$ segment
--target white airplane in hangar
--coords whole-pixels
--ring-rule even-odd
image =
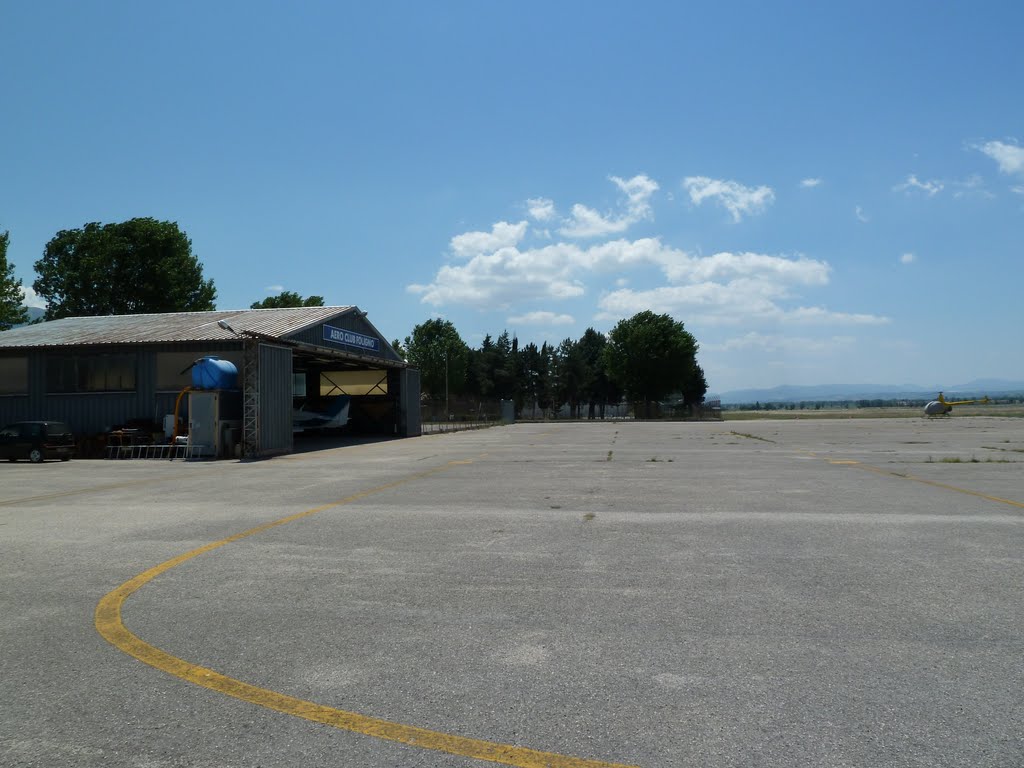
[[[322,412],[308,408],[308,403],[304,404],[299,408],[293,410],[293,433],[320,430],[339,429],[347,424],[349,420],[350,396],[342,395],[332,398],[328,406]]]

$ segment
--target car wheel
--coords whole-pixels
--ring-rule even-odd
[[[44,458],[43,450],[34,448],[30,450],[28,458],[33,463],[42,463]]]
[[[61,457],[61,461],[65,462],[70,461],[71,456],[67,456],[65,457]]]

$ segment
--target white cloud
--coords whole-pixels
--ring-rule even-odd
[[[600,311],[596,319],[610,321],[623,317],[629,317],[645,309],[656,313],[684,316],[707,325],[738,325],[753,318],[763,319],[778,310],[773,300],[783,293],[776,287],[747,280],[729,284],[707,283],[679,286],[664,286],[647,290],[619,289],[603,295],[598,304]]]
[[[822,179],[818,178],[806,178],[800,181],[800,186],[803,188],[814,188],[822,184]]]
[[[585,290],[581,278],[591,273],[613,271],[636,265],[657,263],[665,249],[658,240],[644,239],[633,242],[617,240],[585,248],[573,243],[562,242],[529,249],[506,247],[487,253],[478,254],[464,264],[442,266],[430,285],[413,285],[406,288],[409,292],[421,295],[424,302],[437,306],[450,303],[463,304],[482,308],[510,306],[514,301],[527,300],[560,299],[582,295]]]
[[[995,196],[984,188],[984,181],[980,175],[975,174],[962,181],[953,181],[948,184],[953,190],[954,198],[975,197],[992,198]]]
[[[688,191],[692,203],[699,206],[706,198],[716,201],[730,212],[735,222],[739,222],[743,215],[761,214],[774,200],[774,192],[769,186],[762,186],[754,188],[747,187],[734,181],[717,180],[706,177],[687,177],[683,182],[684,188]]]
[[[913,263],[916,259],[915,253],[909,252],[905,252],[900,257],[900,263],[907,265]]]
[[[1011,188],[1012,192],[1019,195],[1024,195],[1024,186],[1015,186]]]
[[[741,253],[721,252],[708,257],[692,258],[684,255],[663,265],[667,277],[673,282],[689,281],[694,282],[718,281],[751,278],[777,282],[810,285],[823,285],[828,282],[829,268],[825,263],[801,257],[795,259],[747,252]]]
[[[858,205],[855,208],[855,216],[860,222],[864,223],[868,223],[870,220],[866,213],[864,211],[862,207]]]
[[[652,217],[650,198],[659,188],[657,182],[642,174],[627,180],[614,176],[608,177],[626,196],[625,213],[604,215],[593,209],[578,203],[573,205],[571,218],[567,220],[559,230],[562,235],[575,238],[588,238],[620,233],[639,221]]]
[[[997,162],[1000,171],[1005,174],[1024,174],[1024,147],[999,141],[990,141],[973,147],[982,152]]]
[[[575,323],[575,318],[567,314],[559,314],[548,311],[534,311],[522,315],[512,316],[507,319],[510,324],[523,325],[570,325]]]
[[[918,190],[932,197],[942,191],[944,187],[944,182],[938,180],[920,181],[914,174],[910,174],[904,183],[897,185],[892,189],[895,191],[903,191],[909,193],[914,190]]]
[[[683,286],[667,286],[645,291],[620,290],[609,293],[601,298],[599,319],[611,320],[617,317],[630,316],[645,309],[678,316],[685,316],[706,325],[739,325],[751,322],[765,322],[819,326],[882,325],[890,322],[889,318],[875,315],[832,312],[820,307],[800,307],[790,310],[785,309],[779,302],[792,296],[785,286],[758,280],[745,279],[724,284],[706,283]]]
[[[553,201],[545,198],[536,198],[527,200],[527,209],[531,217],[536,220],[542,222],[547,222],[553,220],[557,215],[556,209]]]
[[[488,232],[468,232],[450,239],[450,260],[439,268],[430,281],[407,286],[407,291],[435,310],[457,305],[507,313],[509,323],[546,326],[573,325],[578,315],[553,311],[527,311],[523,305],[547,306],[593,293],[597,303],[595,320],[617,320],[648,309],[708,325],[741,326],[763,322],[811,326],[857,326],[887,323],[887,318],[866,314],[843,313],[808,304],[807,292],[828,285],[832,269],[827,262],[799,254],[791,255],[723,251],[704,256],[667,245],[659,237],[608,239],[612,227],[605,227],[605,238],[589,244],[567,239],[545,240],[524,221],[517,224],[499,222]],[[600,217],[606,223],[648,215],[650,198],[658,185],[643,175],[627,180],[611,177],[626,197],[625,212],[615,217]],[[556,209],[555,202],[538,197],[528,204],[543,212]],[[581,224],[581,217],[568,223]]]
[[[889,317],[866,314],[858,314],[834,312],[821,307],[801,307],[785,312],[778,318],[783,322],[813,325],[884,325],[891,322]]]
[[[280,285],[272,285],[264,288],[268,293],[275,294],[279,294],[284,290],[284,286]]]
[[[463,264],[443,265],[429,285],[409,285],[408,292],[422,296],[423,302],[436,306],[452,303],[480,307],[508,307],[518,301],[562,299],[583,295],[586,291],[586,282],[600,274],[615,274],[621,282],[622,272],[647,266],[659,269],[669,284],[707,285],[738,284],[748,281],[760,287],[760,291],[779,298],[787,295],[786,286],[820,286],[828,283],[830,269],[826,263],[801,256],[787,257],[744,252],[738,253],[721,252],[707,257],[692,256],[684,251],[667,246],[657,238],[643,238],[636,240],[617,239],[588,246],[562,242],[531,248],[506,247],[476,255]]]
[[[25,306],[45,309],[47,307],[47,303],[34,291],[32,287],[23,284],[21,288],[24,297],[22,302]]]
[[[525,221],[514,224],[502,221],[493,225],[491,232],[468,232],[452,238],[450,245],[451,250],[455,256],[462,258],[470,258],[479,254],[493,251],[500,248],[514,246],[520,242],[526,233],[528,225]]]
[[[847,336],[833,336],[826,338],[816,338],[767,334],[756,332],[750,332],[742,336],[733,338],[718,344],[705,343],[701,345],[702,351],[755,352],[802,354],[812,353],[817,354],[834,351],[852,346],[856,341],[855,337]]]

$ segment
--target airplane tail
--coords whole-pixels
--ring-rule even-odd
[[[335,397],[330,405],[326,410],[326,414],[332,418],[336,418],[349,408],[350,400],[350,396],[346,395],[340,395]]]

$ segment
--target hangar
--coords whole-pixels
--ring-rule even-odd
[[[322,408],[336,398],[348,397],[349,429],[360,433],[399,436],[420,435],[419,372],[407,364],[356,305],[68,318],[19,327],[0,334],[0,423],[43,419],[65,421],[80,437],[99,436],[126,424],[166,425],[169,416],[182,409],[183,394],[193,388],[191,367],[204,357],[233,363],[238,381],[224,401],[223,411],[237,429],[235,454],[250,458],[294,451],[295,413]]]

